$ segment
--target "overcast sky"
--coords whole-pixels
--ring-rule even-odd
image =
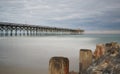
[[[0,22],[6,22],[19,23],[34,24],[46,26],[52,26],[59,27],[72,28],[79,29],[77,28],[83,29],[87,32],[104,33],[120,33],[120,0],[0,0]]]

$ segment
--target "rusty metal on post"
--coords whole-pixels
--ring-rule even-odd
[[[79,73],[82,74],[86,74],[86,71],[88,67],[89,67],[92,62],[92,51],[88,49],[80,49],[79,62]]]
[[[49,74],[69,74],[69,62],[68,58],[62,57],[52,57],[49,62]]]

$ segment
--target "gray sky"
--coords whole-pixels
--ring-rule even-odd
[[[17,23],[36,24],[46,26],[52,26],[59,27],[72,28],[79,29],[77,28],[83,29],[87,32],[89,32],[94,33],[92,32],[99,33],[120,33],[120,0],[0,0],[0,22],[8,22]]]

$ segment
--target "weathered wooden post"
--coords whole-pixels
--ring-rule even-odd
[[[49,74],[69,74],[69,62],[68,58],[62,57],[52,57],[49,62]]]
[[[82,49],[80,50],[79,61],[80,59],[79,66],[79,73],[82,74],[86,74],[87,71],[86,71],[89,66],[92,62],[92,51],[88,49]]]
[[[97,43],[96,48],[93,55],[94,55],[94,60],[97,60],[98,59],[105,54],[105,48],[104,44],[98,44]]]

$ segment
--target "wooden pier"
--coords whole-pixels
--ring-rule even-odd
[[[74,29],[62,28],[52,27],[42,26],[36,25],[22,24],[12,23],[0,22],[0,36],[33,36],[48,35],[68,35],[73,34],[75,35],[78,34],[76,35],[81,34],[85,31],[83,30]]]

